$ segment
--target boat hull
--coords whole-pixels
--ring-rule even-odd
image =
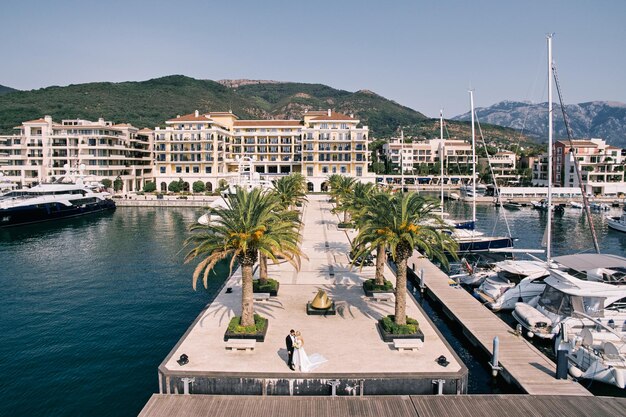
[[[56,220],[115,210],[116,206],[114,201],[107,199],[80,205],[66,205],[56,202],[26,206],[15,207],[4,209],[0,209],[0,227],[11,227],[29,224]]]
[[[484,252],[488,251],[492,249],[497,249],[508,248],[513,247],[513,239],[508,237],[502,237],[504,238],[489,239],[489,238],[473,240],[463,241],[459,241],[459,246],[458,253],[475,252]]]

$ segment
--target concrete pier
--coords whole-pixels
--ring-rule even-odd
[[[241,276],[237,270],[225,285],[232,293],[223,289],[213,302],[202,312],[159,367],[160,392],[169,394],[184,392],[183,378],[195,378],[188,388],[192,394],[313,395],[329,395],[331,391],[330,380],[338,380],[337,395],[433,394],[439,387],[432,381],[443,380],[443,394],[467,393],[467,369],[410,295],[407,304],[407,314],[418,320],[425,337],[424,346],[418,351],[397,351],[392,343],[383,343],[376,324],[378,319],[394,311],[394,301],[372,301],[363,294],[362,281],[374,277],[374,267],[365,267],[361,271],[350,268],[347,254],[351,247],[346,233],[337,228],[338,217],[331,214],[327,196],[311,195],[303,213],[304,224],[302,249],[309,259],[303,261],[301,270],[297,273],[290,264],[269,265],[269,275],[280,282],[279,295],[267,301],[255,302],[255,311],[270,319],[265,341],[257,344],[252,352],[225,350],[224,333],[231,317],[240,314],[241,290]],[[288,368],[285,338],[292,327],[303,332],[307,354],[321,353],[328,361],[310,373],[293,372]],[[324,289],[336,303],[338,314],[334,316],[306,316],[306,303],[314,297],[318,289]],[[189,363],[181,366],[176,362],[182,353],[188,355]],[[438,364],[436,359],[443,354],[450,363],[445,367]],[[393,274],[388,268],[386,273],[388,280],[395,281]]]

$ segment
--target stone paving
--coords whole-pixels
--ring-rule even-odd
[[[394,311],[393,301],[372,301],[365,297],[361,285],[364,280],[374,277],[374,267],[365,267],[361,270],[350,268],[347,256],[354,233],[347,233],[337,228],[338,217],[330,212],[332,207],[325,195],[310,195],[308,204],[304,207],[303,250],[309,259],[303,260],[301,270],[297,272],[287,263],[269,266],[269,276],[280,281],[279,295],[267,301],[255,303],[255,311],[270,319],[265,342],[257,343],[254,351],[226,351],[223,337],[230,318],[240,313],[241,275],[236,271],[225,286],[232,288],[232,293],[221,292],[210,306],[204,310],[162,365],[163,371],[195,371],[205,373],[235,373],[269,376],[288,373],[295,376],[299,373],[290,371],[286,364],[285,338],[291,328],[302,331],[307,354],[319,353],[329,360],[314,371],[315,375],[351,375],[436,373],[440,375],[457,373],[462,369],[462,365],[426,319],[413,298],[408,296],[407,314],[417,319],[425,336],[425,344],[420,351],[396,351],[390,343],[383,343],[375,324],[379,318]],[[306,303],[311,300],[321,287],[337,304],[338,314],[334,316],[306,316]],[[436,358],[443,354],[451,362],[445,369],[436,363]],[[183,352],[189,356],[189,363],[182,368],[176,361]],[[389,280],[394,281],[393,273],[387,268],[386,275]]]

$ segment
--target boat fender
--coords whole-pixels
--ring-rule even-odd
[[[569,373],[573,378],[577,378],[577,379],[582,377],[583,373],[579,368],[573,365],[569,367]]]
[[[528,331],[527,334],[527,335],[529,338],[533,338],[534,337],[534,333],[532,331]]]
[[[623,369],[615,368],[615,367],[611,369],[613,376],[615,380],[615,385],[622,389],[626,388],[626,383],[624,370]]]

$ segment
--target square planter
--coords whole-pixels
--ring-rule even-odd
[[[367,297],[371,297],[376,293],[383,293],[396,294],[392,286],[392,288],[388,290],[380,289],[374,289],[372,290],[366,289],[365,283],[362,287],[364,292]]]
[[[384,342],[393,342],[393,339],[420,339],[423,343],[424,339],[424,335],[422,331],[418,328],[417,332],[413,334],[395,334],[389,333],[383,329],[383,328],[379,321],[377,324],[381,337]]]
[[[252,334],[244,334],[231,332],[227,329],[224,335],[224,341],[228,341],[230,339],[253,339],[259,342],[264,342],[268,327],[269,327],[269,320],[263,331]]]

